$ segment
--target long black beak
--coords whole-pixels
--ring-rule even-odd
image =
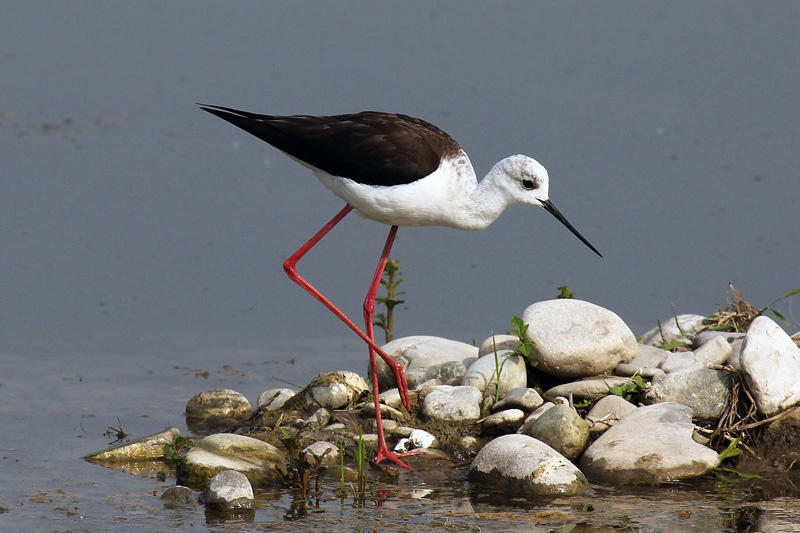
[[[582,236],[549,200],[546,200],[541,203],[544,208],[564,225],[577,237],[586,245],[599,256],[602,257],[602,255],[587,239]]]

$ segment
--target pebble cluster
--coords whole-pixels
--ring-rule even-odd
[[[412,398],[412,413],[404,410],[389,367],[379,360],[380,408],[388,438],[397,451],[441,449],[437,453],[469,461],[469,479],[478,485],[517,496],[533,497],[580,494],[592,483],[658,483],[696,478],[719,466],[719,454],[708,446],[699,426],[713,426],[731,406],[731,381],[744,381],[763,419],[800,403],[800,348],[780,326],[764,315],[753,320],[746,333],[702,331],[703,317],[698,315],[673,316],[638,340],[615,313],[582,300],[560,299],[532,304],[522,315],[535,366],[518,352],[519,338],[508,335],[491,336],[479,346],[428,336],[405,337],[388,343],[383,349],[404,366]],[[252,510],[252,483],[276,483],[287,479],[287,450],[275,436],[276,426],[286,435],[313,441],[300,452],[321,466],[338,468],[341,442],[352,447],[361,427],[374,426],[374,404],[363,400],[370,387],[358,374],[342,371],[318,376],[301,391],[270,389],[259,396],[256,410],[236,391],[220,389],[202,392],[188,401],[186,415],[194,421],[193,432],[208,435],[194,442],[177,466],[178,483],[207,487],[202,494],[188,494],[176,486],[163,495],[168,505],[204,504],[215,509],[242,512]],[[89,456],[89,460],[104,462],[149,458],[178,433],[174,429]],[[659,346],[682,340],[691,351],[669,352]],[[368,447],[378,438],[369,431],[362,436]],[[208,434],[213,426],[228,431]]]

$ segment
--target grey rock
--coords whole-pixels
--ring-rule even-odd
[[[678,352],[674,353],[670,353],[662,363],[660,368],[667,374],[678,371],[688,369],[694,369],[705,368],[707,364],[696,362],[693,352]]]
[[[568,398],[571,394],[574,399],[588,399],[592,400],[600,398],[609,394],[612,387],[617,386],[623,386],[631,382],[631,378],[611,376],[608,376],[578,381],[559,385],[548,390],[543,395],[546,400],[552,400],[558,397],[563,397]]]
[[[661,347],[665,344],[676,340],[682,342],[691,343],[690,336],[694,336],[698,334],[698,330],[703,324],[704,316],[693,314],[683,314],[677,316],[677,325],[674,315],[660,321],[661,329],[657,326],[645,333],[642,337],[641,343],[643,344]]]
[[[586,416],[586,422],[589,424],[590,432],[602,432],[608,429],[615,424],[623,416],[637,408],[635,405],[616,395],[609,395],[598,400],[589,411]]]
[[[266,390],[260,394],[257,401],[257,407],[269,411],[281,409],[285,403],[295,395],[297,392],[287,388],[281,388]]]
[[[580,469],[591,479],[599,482],[622,483],[647,483],[654,484],[702,476],[718,465],[718,453],[695,442],[692,438],[694,430],[690,408],[671,402],[637,408],[626,415],[591,444],[580,459]]]
[[[224,511],[250,509],[254,509],[254,494],[249,480],[240,472],[232,470],[225,470],[214,476],[200,497],[207,507]]]
[[[517,428],[521,425],[525,417],[524,411],[518,409],[509,409],[497,412],[485,418],[482,427],[482,432],[486,435],[495,436],[515,432]]]
[[[589,426],[578,414],[575,410],[567,405],[560,404],[549,409],[536,419],[527,429],[524,433],[546,444],[568,459],[575,460],[581,454],[588,444],[589,438]]]
[[[721,365],[725,363],[732,353],[732,348],[725,338],[721,336],[715,337],[698,348],[694,350],[694,356],[697,361],[710,364]]]
[[[536,390],[532,388],[523,387],[519,387],[509,390],[492,408],[493,411],[499,411],[513,408],[520,409],[527,412],[535,409],[542,405],[544,401]]]
[[[399,409],[402,405],[402,400],[398,388],[392,388],[381,393],[379,396],[380,401],[384,404],[395,409]],[[374,412],[374,406],[373,409]]]
[[[662,402],[675,402],[690,407],[695,418],[702,423],[709,423],[718,420],[724,413],[730,402],[730,394],[729,387],[730,379],[728,373],[722,370],[715,370],[702,367],[700,368],[690,368],[668,374],[664,377],[653,382],[651,387],[646,390],[642,400],[646,404],[652,404]]]
[[[555,403],[549,401],[544,403],[532,413],[525,419],[522,426],[517,429],[517,434],[527,434],[535,420],[536,420],[544,413],[556,405]]]
[[[418,384],[430,381],[434,381],[438,384],[453,385],[459,385],[464,376],[467,371],[467,368],[462,361],[450,361],[425,368],[416,368],[405,372],[406,377],[408,384]]]
[[[794,405],[800,403],[800,349],[786,332],[768,317],[759,316],[749,326],[740,357],[741,371],[752,393],[758,409],[764,414],[769,416]]]
[[[186,411],[186,416],[195,419],[204,419],[211,416],[236,418],[241,419],[250,416],[252,410],[249,401],[239,392],[228,389],[213,389],[196,394],[187,402]]]
[[[740,361],[740,357],[742,348],[746,334],[737,332],[726,332],[703,330],[695,339],[695,347],[699,348],[703,346],[714,338],[721,337],[725,339],[731,347],[732,353],[724,363],[731,366],[737,370],[741,370]]]
[[[630,364],[646,368],[658,368],[666,357],[670,354],[670,352],[657,347],[645,344],[637,344],[637,355],[630,362]]]
[[[426,369],[449,362],[459,362],[466,368],[477,358],[478,348],[474,346],[456,341],[430,336],[414,336],[396,339],[382,347],[386,353],[400,363],[405,370],[409,388],[413,389],[422,382],[408,379],[408,373],[424,381],[424,371],[421,375],[414,370],[421,369]],[[396,386],[394,376],[390,369],[383,360],[378,358],[378,380],[380,390],[385,390]]]
[[[470,480],[488,488],[516,496],[531,498],[577,495],[583,493],[589,486],[585,476],[567,459],[545,444],[529,436],[515,434],[498,437],[484,446],[471,463],[468,476]]]
[[[537,370],[564,377],[583,377],[611,372],[618,364],[628,362],[636,356],[636,338],[620,317],[610,311],[591,303],[572,299],[556,299],[531,305],[523,313],[523,321],[529,326],[525,336],[535,343],[532,349],[532,355],[539,363]]]
[[[629,363],[623,363],[615,367],[614,374],[618,376],[626,376],[630,377],[636,375],[649,379],[658,378],[664,376],[665,372],[659,368],[643,367]]]
[[[470,386],[451,386],[443,385],[437,387],[424,398],[422,412],[426,418],[444,421],[459,421],[476,420],[480,418],[480,404],[483,394],[477,389]]]

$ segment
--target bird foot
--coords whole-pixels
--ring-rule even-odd
[[[416,449],[408,452],[398,453],[390,451],[384,442],[380,443],[378,453],[375,462],[379,465],[384,459],[388,459],[400,466],[413,471],[414,469],[399,459],[402,457],[417,455],[424,453]]]

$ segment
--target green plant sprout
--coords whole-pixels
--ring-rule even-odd
[[[399,277],[400,273],[399,261],[389,258],[386,264],[383,275],[380,282],[380,286],[386,288],[386,296],[380,296],[376,297],[376,302],[382,304],[386,307],[386,312],[377,314],[372,324],[383,329],[385,334],[386,343],[390,342],[393,337],[393,311],[395,306],[404,303],[404,300],[397,298],[405,293],[401,291],[397,291],[398,286],[404,279]]]
[[[497,350],[496,343],[494,335],[492,337],[495,367],[495,388],[494,403],[496,404],[499,400],[500,383],[501,375],[504,366],[508,360],[510,356],[515,354],[509,354],[503,359],[502,363],[500,362]]]
[[[637,396],[644,388],[645,384],[644,379],[638,375],[634,375],[629,382],[622,386],[618,385],[610,387],[609,392],[612,394],[619,396],[628,401],[631,401],[633,397]]]
[[[574,291],[570,290],[567,285],[556,287],[560,291],[556,298],[557,299],[574,299],[575,294]]]
[[[191,446],[192,444],[188,439],[179,433],[174,435],[172,441],[164,444],[163,447],[164,459],[170,463],[176,466],[184,460],[181,456],[181,451]]]
[[[534,368],[539,362],[532,358],[531,353],[532,348],[535,344],[535,342],[525,337],[529,325],[524,323],[522,319],[516,316],[512,316],[511,321],[512,329],[507,330],[507,334],[518,337],[519,343],[517,350],[512,355],[520,355],[526,358]]]

